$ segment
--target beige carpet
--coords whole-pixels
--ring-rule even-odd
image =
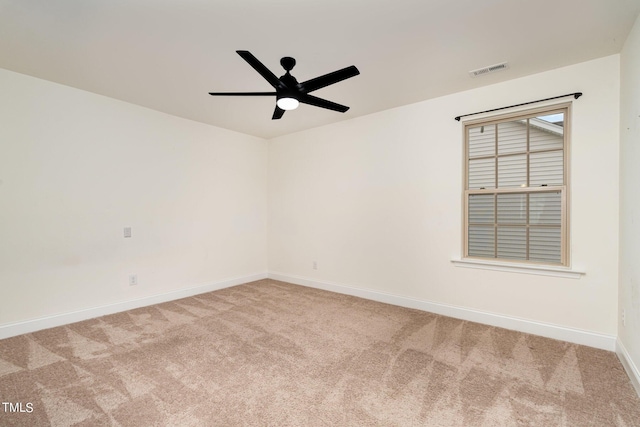
[[[0,401],[0,422],[0,426],[368,426],[640,426],[640,401],[614,353],[280,282],[264,280],[198,296],[7,339],[0,341]]]

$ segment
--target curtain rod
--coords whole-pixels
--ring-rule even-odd
[[[491,112],[497,111],[510,108],[536,103],[546,101],[557,99],[569,96],[574,96],[575,100],[582,96],[582,92],[576,92],[564,95],[552,97],[535,101],[532,101],[514,105],[483,111],[474,113],[467,114],[455,117],[455,121],[460,121],[460,118],[474,115]]]

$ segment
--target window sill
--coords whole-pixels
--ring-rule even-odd
[[[573,269],[566,267],[559,267],[502,262],[498,261],[489,261],[470,259],[452,259],[451,261],[455,266],[459,267],[494,270],[519,273],[577,279],[586,274],[586,272]]]

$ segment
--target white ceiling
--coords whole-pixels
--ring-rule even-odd
[[[193,120],[266,138],[286,134],[439,96],[609,55],[619,52],[640,10],[639,0],[0,0],[0,67],[75,87]],[[292,73],[300,82],[353,64],[362,74],[313,93],[318,96],[352,107],[344,114],[305,105],[286,113],[281,120],[271,120],[275,99],[270,97],[210,97],[208,91],[269,91],[273,88],[234,51],[249,50],[278,76],[284,73],[278,62],[282,56],[293,56],[298,62]],[[469,78],[468,71],[508,60],[510,69],[478,78]]]

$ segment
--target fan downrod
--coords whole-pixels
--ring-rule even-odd
[[[282,57],[280,61],[281,66],[288,72],[292,70],[296,64],[296,60],[294,58],[290,57]]]

